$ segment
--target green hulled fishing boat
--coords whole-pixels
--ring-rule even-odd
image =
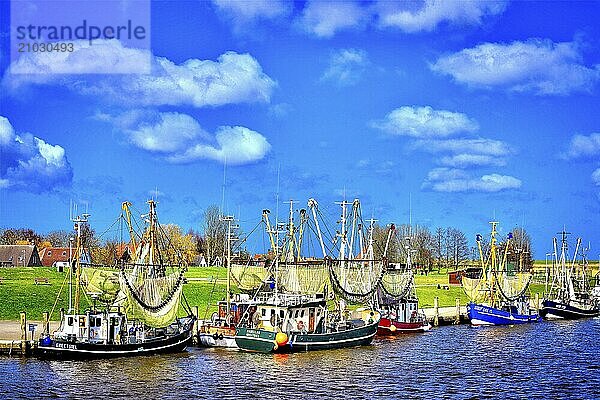
[[[269,232],[275,259],[269,286],[256,297],[255,305],[236,329],[235,342],[241,350],[256,352],[295,352],[349,347],[370,344],[377,331],[380,314],[367,308],[347,309],[345,299],[362,300],[372,297],[379,283],[383,269],[382,264],[355,256],[364,252],[353,253],[352,240],[348,241],[346,226],[346,207],[349,203],[343,202],[340,258],[333,259],[327,255],[317,216],[317,202],[312,198],[308,203],[313,215],[313,231],[317,233],[323,254],[323,259],[305,259],[300,256],[302,235],[309,220],[306,210],[300,210],[301,222],[297,228],[293,221],[293,205],[290,201],[290,217],[285,238],[280,244],[278,224]],[[353,205],[353,233],[358,232],[360,203],[356,199]],[[266,213],[267,227],[271,227]],[[329,291],[330,285],[335,290]],[[327,305],[335,304],[335,308]]]

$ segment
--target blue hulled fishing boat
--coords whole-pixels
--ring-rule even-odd
[[[482,246],[482,236],[477,234],[477,241],[481,263],[481,270],[474,275],[462,277],[462,284],[466,294],[471,300],[467,307],[467,314],[473,326],[490,325],[507,325],[522,324],[540,321],[541,317],[530,307],[529,298],[526,294],[531,280],[531,273],[523,271],[522,264],[517,268],[507,263],[507,256],[512,234],[508,235],[503,251],[497,246],[496,232],[497,221],[490,222],[492,228],[489,252],[485,258]]]

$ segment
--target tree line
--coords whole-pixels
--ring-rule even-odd
[[[389,227],[375,225],[373,234],[375,258],[382,258],[388,242],[387,257],[390,262],[405,263],[409,250],[413,264],[428,271],[458,269],[478,264],[479,254],[476,243],[469,240],[463,231],[454,227],[438,227],[433,231],[424,226],[403,224],[396,227],[388,244]],[[189,264],[198,264],[202,257],[208,265],[216,265],[221,263],[225,255],[227,235],[227,223],[224,219],[218,206],[212,205],[204,211],[200,232],[190,228],[185,234],[178,225],[168,224],[161,227],[170,244],[166,249],[166,259],[180,259]],[[70,239],[75,237],[75,231],[56,230],[44,235],[27,228],[19,229],[4,229],[0,231],[0,244],[35,244],[39,250],[45,247],[69,247]],[[82,227],[82,241],[85,248],[89,249],[92,262],[107,265],[116,265],[122,260],[124,245],[120,240],[112,238],[101,238],[87,222]],[[527,232],[521,228],[516,228],[511,231],[512,237],[508,251],[508,262],[528,268],[533,264],[531,240]],[[481,243],[484,255],[489,252],[489,237],[483,236]],[[241,229],[236,227],[233,232],[235,236],[241,237]],[[504,249],[505,238],[499,238],[499,247]]]
[[[432,231],[427,227],[405,224],[396,226],[391,238],[388,243],[389,227],[375,226],[373,235],[375,256],[379,258],[383,256],[387,244],[387,257],[390,262],[397,263],[406,263],[409,250],[412,264],[429,271],[436,270],[440,272],[441,270],[460,269],[471,265],[475,266],[479,265],[480,254],[476,243],[469,241],[464,232],[454,227],[438,227]],[[531,249],[531,238],[523,228],[515,228],[511,231],[512,237],[509,243],[507,257],[508,262],[528,270],[533,264],[533,255]],[[490,245],[489,237],[483,236],[481,240],[482,251],[484,258],[488,254]],[[506,243],[506,238],[498,238],[498,247],[504,251]]]

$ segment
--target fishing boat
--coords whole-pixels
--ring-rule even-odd
[[[234,216],[227,216],[221,219],[227,223],[226,248],[227,255],[226,260],[227,275],[226,286],[225,299],[217,303],[217,311],[212,313],[211,318],[199,321],[197,336],[197,343],[199,347],[203,347],[238,348],[235,339],[235,329],[241,318],[253,304],[250,296],[245,293],[240,293],[232,296],[231,285],[232,280],[236,281],[239,287],[244,288],[243,284],[249,279],[244,280],[245,273],[248,266],[243,266],[241,275],[237,275],[237,280],[232,276],[234,270],[240,270],[241,265],[232,265],[232,244],[235,240],[232,234]],[[260,276],[259,282],[262,282],[264,268],[258,266]],[[257,288],[253,286],[249,290]]]
[[[432,329],[423,311],[419,309],[419,304],[414,281],[414,271],[412,267],[412,249],[410,245],[410,231],[404,241],[404,251],[406,255],[406,264],[390,263],[384,273],[377,294],[377,308],[382,316],[380,320],[377,335],[382,336],[388,336],[409,333],[421,333]],[[390,238],[396,238],[396,227],[392,224],[389,229],[384,256],[387,256]],[[372,253],[372,239],[370,245]]]
[[[256,298],[256,308],[246,315],[236,330],[236,342],[240,350],[265,353],[276,352],[280,353],[299,352],[366,345],[371,343],[376,333],[380,317],[379,312],[367,308],[347,309],[345,300],[339,296],[345,294],[351,299],[373,297],[381,276],[382,264],[373,265],[372,260],[356,259],[345,250],[352,248],[346,228],[346,207],[349,203],[343,202],[340,258],[334,260],[327,255],[317,216],[318,203],[313,199],[309,199],[309,206],[313,214],[313,231],[317,233],[324,258],[307,260],[300,257],[303,227],[309,219],[305,210],[301,210],[301,223],[297,236],[293,218],[293,206],[290,200],[290,217],[285,238],[281,244],[279,240],[279,223],[270,232],[271,245],[275,255],[272,292],[264,292]],[[361,286],[347,284],[373,267],[378,271],[377,277]],[[337,305],[333,310],[327,306],[328,298]],[[356,217],[353,224],[353,233],[357,227]],[[335,291],[329,292],[328,285],[333,285]],[[356,199],[353,207],[359,207]]]
[[[532,277],[528,271],[519,270],[513,265],[507,264],[507,255],[513,233],[508,234],[503,253],[498,246],[496,237],[497,233],[496,227],[499,222],[491,221],[492,228],[489,253],[485,258],[482,249],[482,236],[477,234],[477,242],[480,256],[481,268],[474,276],[463,276],[461,282],[464,290],[470,301],[467,306],[467,314],[472,326],[491,325],[509,325],[522,324],[541,321],[541,317],[530,306],[529,298],[526,294]]]
[[[130,203],[123,202],[121,218],[127,222],[131,236],[133,263],[121,265],[118,270],[113,266],[84,263],[81,256],[83,252],[82,231],[88,220],[89,213],[73,219],[77,236],[77,244],[69,273],[69,309],[61,314],[60,327],[51,335],[47,334],[40,338],[36,351],[37,357],[66,359],[83,358],[105,358],[179,352],[185,350],[192,342],[194,318],[190,312],[188,317],[176,318],[181,301],[186,264],[178,258],[178,250],[162,252],[160,246],[168,242],[157,220],[155,202],[148,201],[150,211],[145,217],[148,225],[143,235],[136,234],[131,223]],[[80,313],[82,294],[92,299],[92,306]],[[104,303],[104,308],[96,308],[97,302]]]
[[[585,256],[585,248],[582,252],[583,259],[580,264],[576,266],[576,258],[581,245],[581,238],[578,238],[572,261],[568,266],[568,250],[567,233],[564,229],[560,233],[562,237],[560,259],[553,258],[553,281],[550,289],[542,302],[540,314],[545,319],[578,319],[592,317],[596,317],[600,315],[598,300],[593,295],[590,283],[590,278],[587,274],[587,260]],[[557,239],[553,237],[554,255],[557,255]]]

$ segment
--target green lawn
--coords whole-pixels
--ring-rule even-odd
[[[53,268],[35,268],[5,268],[0,270],[0,320],[19,320],[19,311],[26,311],[29,319],[41,319],[44,311],[50,311],[55,303],[59,291],[64,282],[54,313],[51,317],[54,321],[59,319],[59,311],[61,307],[68,308],[68,286],[66,280],[68,274],[56,272]],[[191,306],[198,306],[200,318],[209,317],[216,309],[216,302],[225,298],[227,269],[220,267],[192,267],[186,273],[188,281],[184,286],[183,290],[188,302]],[[456,297],[460,299],[461,305],[465,305],[468,300],[460,286],[448,285],[448,277],[445,272],[426,275],[416,275],[415,280],[421,307],[433,307],[435,296],[439,297],[439,307],[445,307],[454,306]],[[544,284],[531,284],[532,298],[535,293],[544,293]],[[49,285],[38,285],[34,283],[35,278],[48,278]],[[87,297],[82,295],[82,308],[90,306]],[[185,311],[181,308],[179,314],[184,315]],[[235,293],[237,288],[233,285],[231,289]],[[437,288],[438,283],[441,288]],[[444,286],[448,287],[447,291]]]

